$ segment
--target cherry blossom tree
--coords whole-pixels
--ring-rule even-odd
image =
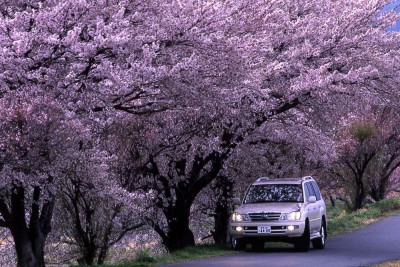
[[[222,83],[235,82],[234,70],[232,66],[241,66],[240,62],[236,61],[230,38],[223,37],[224,29],[219,29],[230,15],[223,6],[217,8],[217,3],[210,5],[196,1],[186,1],[185,5],[181,5],[179,1],[105,1],[33,1],[29,4],[20,3],[8,6],[2,13],[1,28],[3,33],[0,44],[5,48],[2,52],[2,87],[4,91],[17,89],[29,91],[32,85],[56,92],[59,98],[64,100],[66,104],[80,111],[90,110],[99,111],[110,109],[136,114],[158,111],[171,107],[185,106],[197,99],[197,94]],[[231,27],[232,23],[223,27]]]
[[[225,116],[213,117],[196,126],[197,136],[190,136],[191,151],[195,151],[200,166],[206,166],[201,170],[207,173],[215,173],[206,179],[192,178],[194,184],[207,184],[212,181],[234,149],[248,136],[255,133],[264,124],[269,122],[271,117],[286,113],[281,117],[291,116],[296,122],[307,120],[307,109],[315,109],[316,98],[322,99],[330,98],[338,94],[351,94],[357,98],[364,94],[368,97],[374,97],[374,90],[383,90],[381,83],[385,84],[385,90],[391,90],[395,77],[376,77],[376,71],[383,70],[381,65],[384,60],[392,60],[391,56],[385,56],[386,50],[397,46],[395,36],[386,33],[383,28],[386,24],[385,17],[376,17],[384,2],[376,2],[367,7],[355,4],[346,6],[332,4],[330,16],[340,17],[340,23],[334,22],[325,29],[326,38],[334,39],[339,31],[343,36],[338,35],[335,42],[326,42],[320,38],[320,26],[309,22],[319,20],[327,15],[323,10],[311,5],[290,5],[278,2],[268,8],[262,8],[260,13],[255,13],[245,5],[241,7],[250,13],[243,13],[233,16],[237,21],[243,21],[241,31],[236,30],[236,36],[241,36],[242,45],[237,44],[237,49],[242,49],[253,62],[262,61],[257,65],[253,65],[247,70],[250,74],[242,87],[247,89],[238,91],[229,90],[233,97],[221,101],[214,92],[215,103],[227,103],[228,109],[224,109]],[[181,149],[185,142],[178,146],[174,143],[150,160],[150,176],[161,182],[168,176],[169,184],[151,188],[162,194],[172,184],[171,196],[163,195],[163,200],[157,205],[166,213],[167,231],[160,231],[161,227],[153,223],[171,251],[193,242],[187,225],[190,212],[191,200],[203,187],[194,187],[186,175],[200,171],[193,169],[185,175],[181,174],[173,175],[177,163],[194,162],[191,158],[183,160]],[[183,205],[174,202],[175,181],[181,181],[177,176],[183,176],[193,192],[182,196]],[[207,106],[207,113],[216,109],[209,98],[198,98],[197,103]],[[282,17],[285,22],[281,27],[269,28],[275,24],[276,14],[286,14]],[[358,28],[351,28],[363,37],[351,39],[354,34],[349,28],[348,21],[353,21]],[[378,53],[382,59],[373,66],[365,58],[369,56],[375,58]],[[383,27],[371,27],[370,22],[375,22],[378,18]],[[181,113],[191,112],[191,120],[197,121],[192,108]],[[170,112],[172,118],[181,118],[180,113]],[[252,30],[260,34],[257,38],[248,35]],[[377,42],[376,51],[371,51],[371,42]],[[182,132],[176,132],[176,137],[171,140],[182,138]],[[202,132],[205,124],[209,127],[206,134]],[[170,204],[165,204],[165,199],[173,199]],[[354,8],[357,8],[358,15],[354,17]],[[301,32],[301,34],[287,34],[287,32]],[[268,48],[266,53],[258,47]],[[209,142],[217,137],[219,142]],[[349,8],[349,12],[343,12],[343,8]],[[353,51],[355,45],[359,48],[357,52]],[[265,19],[260,19],[267,14],[271,14]],[[179,185],[178,191],[185,192]],[[251,48],[248,44],[258,44]],[[167,128],[170,136],[172,128]],[[188,136],[188,132],[183,132],[183,136]],[[383,35],[377,40],[376,35]],[[364,49],[371,53],[366,55]],[[240,108],[234,108],[235,105],[240,105]],[[210,168],[208,163],[216,167]],[[227,112],[233,112],[230,117]],[[178,212],[183,218],[179,219]],[[171,240],[176,243],[170,245]]]
[[[197,100],[199,94],[208,94],[217,88],[226,89],[239,79],[240,58],[233,49],[239,41],[235,36],[229,38],[223,33],[235,23],[226,23],[230,13],[225,14],[227,7],[219,6],[215,2],[211,7],[196,1],[189,2],[183,6],[178,2],[154,1],[150,2],[132,1],[69,1],[65,2],[51,1],[32,1],[29,3],[15,2],[2,9],[0,25],[1,31],[1,77],[0,84],[3,96],[16,91],[31,95],[35,90],[39,92],[50,92],[59,102],[60,108],[77,113],[94,112],[105,112],[109,109],[136,114],[145,114],[149,112],[158,112],[172,107],[180,109]]]
[[[365,115],[347,120],[347,126],[343,127],[342,134],[338,143],[338,149],[339,159],[332,172],[341,185],[346,189],[351,198],[348,203],[351,208],[358,209],[364,205],[365,200],[368,195],[377,201],[381,200],[385,198],[389,187],[390,178],[395,171],[400,166],[399,149],[399,135],[397,127],[398,119],[398,115],[392,108],[375,106],[368,108],[364,106],[363,113]]]
[[[400,167],[400,134],[397,126],[399,122],[399,114],[389,107],[381,111],[377,111],[379,115],[375,122],[376,127],[380,130],[377,137],[381,139],[382,144],[370,169],[370,173],[367,181],[369,190],[369,195],[376,201],[382,200],[386,198],[391,184],[395,184],[396,179],[390,179],[398,168]]]
[[[367,122],[360,122],[353,124],[350,130],[350,138],[344,142],[341,152],[343,162],[343,166],[338,167],[342,171],[334,171],[335,175],[339,177],[342,181],[342,182],[347,184],[348,191],[351,195],[351,200],[350,204],[352,209],[359,209],[363,207],[365,199],[367,195],[366,177],[367,170],[370,164],[376,155],[379,148],[378,140],[373,138],[375,130],[373,125]]]
[[[141,197],[123,189],[128,187],[125,182],[128,176],[126,170],[130,163],[126,159],[123,151],[118,149],[126,148],[130,141],[126,140],[127,134],[121,135],[120,131],[127,132],[119,123],[111,123],[116,125],[108,125],[107,121],[102,121],[109,116],[95,116],[91,122],[90,132],[76,144],[76,152],[72,158],[66,158],[63,165],[60,169],[60,181],[57,186],[59,202],[56,215],[63,219],[58,219],[55,227],[59,227],[60,242],[64,242],[78,251],[77,260],[80,264],[103,264],[106,259],[109,249],[120,241],[128,234],[144,225],[137,213],[137,203]],[[119,137],[124,139],[115,139]]]
[[[46,239],[51,229],[51,222],[55,200],[55,185],[58,178],[57,166],[63,154],[67,149],[70,132],[78,129],[78,125],[68,119],[68,115],[59,108],[59,104],[45,96],[37,95],[33,93],[28,95],[15,93],[6,95],[0,99],[0,113],[1,119],[0,130],[1,134],[0,141],[1,154],[0,159],[0,226],[8,228],[13,236],[17,256],[18,266],[44,266],[44,248]]]
[[[18,1],[5,1],[0,10],[0,92],[2,96],[17,92],[30,95],[37,91],[51,93],[61,110],[83,116],[93,112],[111,114],[140,115],[147,124],[141,133],[140,144],[135,150],[141,164],[139,185],[126,191],[136,190],[144,196],[143,206],[148,205],[144,218],[160,236],[170,251],[194,244],[194,238],[189,226],[191,207],[199,193],[217,177],[235,151],[251,137],[275,120],[290,120],[297,124],[305,123],[313,112],[326,106],[341,108],[339,103],[332,100],[343,95],[375,102],[397,99],[399,47],[399,35],[385,30],[398,18],[394,11],[381,11],[388,2],[383,0],[363,1],[305,1],[222,0],[206,1],[136,1],[111,0],[97,1]],[[120,116],[110,115],[110,120],[119,120]]]

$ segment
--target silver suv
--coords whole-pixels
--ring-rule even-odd
[[[231,244],[232,248],[239,250],[244,249],[249,242],[254,250],[260,250],[264,248],[264,242],[269,241],[277,241],[290,243],[294,244],[295,249],[299,251],[308,251],[310,240],[316,250],[325,248],[325,241],[327,237],[327,223],[326,206],[316,182],[312,177],[308,176],[300,178],[271,179],[264,177],[258,179],[248,187],[242,203],[238,198],[233,199],[234,205],[241,205],[234,212],[231,217],[229,231],[230,229]]]

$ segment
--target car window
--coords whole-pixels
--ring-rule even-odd
[[[304,187],[305,199],[308,200],[310,196],[310,193],[308,187],[307,189],[307,185],[305,182]]]
[[[310,182],[307,182],[305,185],[306,191],[308,191],[308,196],[306,196],[306,197],[307,202],[310,196],[315,196],[315,193]]]
[[[316,183],[317,182],[312,181],[311,183],[315,193],[317,201],[320,200],[321,200],[321,194],[319,189]]]
[[[253,203],[276,202],[303,202],[303,194],[302,190],[301,185],[297,184],[264,184],[260,185],[252,185],[248,190],[244,202],[246,204]]]

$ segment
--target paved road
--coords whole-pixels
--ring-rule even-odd
[[[307,253],[297,252],[290,248],[270,249],[266,249],[262,252],[242,252],[237,254],[217,257],[175,264],[166,265],[165,267],[222,267],[227,266],[231,267],[244,266],[249,266],[253,267],[260,266],[287,267],[294,266],[298,267],[305,266],[339,267],[344,266],[368,266],[377,264],[389,260],[400,259],[400,214],[386,219],[353,233],[328,239],[324,250],[318,250],[310,249]]]

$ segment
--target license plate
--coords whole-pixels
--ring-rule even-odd
[[[271,233],[271,227],[269,226],[258,226],[258,233]]]

